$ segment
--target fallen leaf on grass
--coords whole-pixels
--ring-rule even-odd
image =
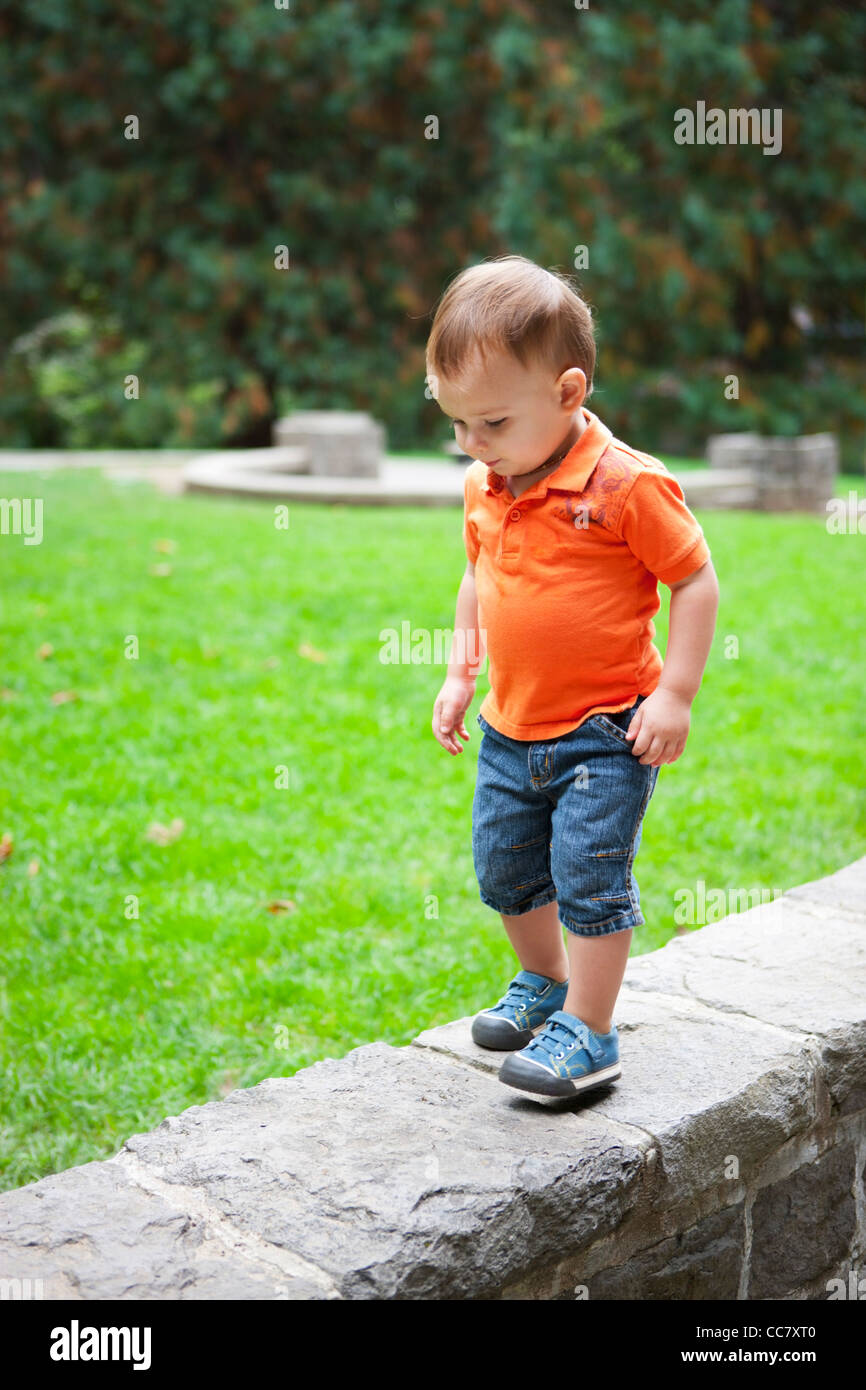
[[[325,662],[327,658],[326,654],[313,647],[308,643],[305,642],[300,644],[298,650],[300,655],[305,658],[318,662]]]
[[[56,691],[51,697],[52,704],[58,705],[72,701],[76,701],[79,697],[76,691],[68,690]]]
[[[14,842],[12,836],[8,833],[4,833],[0,839],[0,862],[4,861],[11,856]]]
[[[53,646],[49,643],[45,642],[39,647],[36,654],[39,659],[44,660],[52,656],[54,651]]]
[[[296,904],[291,900],[272,900],[267,905],[267,910],[272,913],[277,913],[295,910]]]
[[[179,818],[175,818],[168,827],[159,823],[152,823],[148,828],[145,834],[145,838],[160,845],[166,845],[176,840],[185,828],[184,821]]]

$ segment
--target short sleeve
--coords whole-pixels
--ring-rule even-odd
[[[630,490],[620,517],[621,536],[632,551],[658,580],[669,585],[687,577],[706,563],[711,554],[700,525],[686,504],[682,487],[673,475],[647,469],[640,474]]]
[[[480,545],[477,529],[470,517],[471,501],[471,494],[469,486],[468,468],[464,480],[464,504],[463,537],[465,551],[468,559],[474,566],[478,556]]]

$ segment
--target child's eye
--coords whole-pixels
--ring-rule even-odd
[[[493,428],[506,423],[507,417],[504,418],[497,421],[484,421],[485,426]],[[463,425],[463,421],[452,419],[451,422],[453,426]]]

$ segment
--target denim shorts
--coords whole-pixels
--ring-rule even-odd
[[[606,935],[643,924],[638,886],[631,869],[641,840],[643,818],[661,768],[641,763],[626,735],[632,715],[647,696],[639,695],[630,709],[593,716],[572,732],[544,741],[517,741],[494,729],[479,713],[476,720],[484,733],[479,747],[472,817],[473,860],[482,902],[498,912],[517,916],[557,899],[560,921],[567,931],[582,936]]]

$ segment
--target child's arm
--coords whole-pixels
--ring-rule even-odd
[[[478,623],[477,595],[472,561],[467,561],[467,566],[459,587],[451,648],[446,679],[435,702],[432,726],[437,741],[448,751],[454,753],[462,752],[462,747],[456,740],[454,729],[464,741],[470,739],[463,718],[474,697],[477,672],[484,659],[483,638]]]
[[[663,670],[657,688],[682,696],[691,704],[698,691],[713,639],[719,596],[719,585],[711,560],[707,560],[701,568],[685,578],[670,585],[671,592],[669,630]]]
[[[656,688],[639,707],[629,727],[627,737],[634,738],[632,751],[642,763],[656,766],[676,761],[684,749],[689,730],[689,710],[699,688],[714,634],[719,597],[719,584],[710,559],[701,568],[685,578],[670,585],[671,593],[668,640],[662,673]]]

